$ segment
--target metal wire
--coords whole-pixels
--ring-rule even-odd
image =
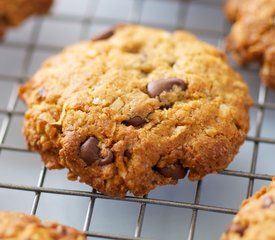
[[[147,204],[171,207],[184,208],[193,210],[189,229],[188,240],[193,240],[199,211],[216,212],[226,214],[235,214],[237,209],[200,204],[200,196],[202,185],[201,180],[197,183],[195,195],[193,203],[163,199],[150,198],[150,195],[142,198],[126,196],[125,198],[112,198],[101,194],[93,190],[92,192],[45,187],[44,184],[47,173],[47,169],[43,167],[40,173],[37,186],[32,186],[13,184],[0,182],[0,188],[13,190],[17,190],[34,193],[34,197],[32,203],[31,214],[35,214],[39,205],[40,197],[41,193],[76,196],[89,198],[89,202],[84,222],[83,229],[87,236],[108,239],[123,239],[127,240],[134,239],[146,240],[141,236]],[[0,155],[3,150],[15,151],[21,153],[29,151],[27,149],[16,145],[9,145],[4,143],[11,121],[12,116],[23,116],[24,112],[15,109],[17,101],[17,86],[28,78],[27,73],[33,53],[37,50],[58,51],[62,48],[55,46],[49,46],[37,43],[38,36],[41,28],[42,20],[37,20],[32,30],[30,43],[12,42],[5,42],[1,45],[13,48],[23,48],[28,51],[23,62],[22,74],[13,76],[0,74],[0,82],[4,79],[15,83],[9,99],[8,108],[0,108],[0,112],[4,117],[0,130]],[[89,230],[94,213],[94,209],[97,199],[104,199],[114,201],[131,202],[140,203],[139,212],[137,218],[135,232],[130,236],[119,235],[113,234],[97,232]],[[225,170],[218,174],[223,175],[239,177],[248,179],[247,196],[252,195],[254,179],[263,180],[271,180],[272,176],[265,174],[259,174],[255,172],[258,156],[259,144],[263,143],[275,145],[275,139],[261,137],[261,130],[263,126],[265,109],[275,109],[275,103],[266,102],[267,90],[262,84],[259,89],[258,99],[254,106],[257,110],[256,128],[256,132],[255,136],[247,136],[246,141],[253,142],[253,152],[250,169],[248,172],[232,170]],[[108,17],[108,19],[91,16],[86,17],[60,15],[51,15],[46,18],[57,21],[74,22],[81,23],[82,27],[80,38],[84,37],[90,25],[94,23],[99,24],[111,24],[115,20]],[[131,22],[139,23],[143,9],[144,1],[141,0],[134,1],[128,21]],[[203,34],[207,36],[222,36],[226,33],[194,29],[189,29],[198,34]],[[179,13],[181,21],[185,19],[188,9],[188,7]],[[216,6],[221,4],[206,0],[199,3]],[[158,26],[171,29],[171,26],[163,24],[154,24]],[[179,18],[176,26],[173,26],[174,29],[180,28],[181,24]],[[177,2],[183,2],[190,3],[192,0],[181,1],[171,0]],[[246,70],[255,74],[255,70],[251,69]],[[86,8],[91,10],[91,5]],[[155,0],[162,2],[165,0]]]
[[[140,237],[140,236],[142,229],[143,223],[146,207],[146,203],[142,203],[140,209],[138,218],[136,226],[135,235],[135,237]],[[144,199],[148,198],[147,197],[147,196],[148,195],[144,196]]]
[[[256,138],[260,136],[261,130],[263,123],[264,113],[264,111],[261,107],[257,112],[256,125]],[[257,160],[259,146],[259,142],[255,141],[254,143],[252,159],[250,170],[250,173],[255,173]],[[261,104],[265,102],[267,94],[267,89],[262,84],[260,87],[258,99],[258,103]],[[247,197],[251,196],[252,195],[254,180],[253,178],[249,178],[249,182],[247,192]]]
[[[91,221],[92,216],[94,208],[96,197],[91,197],[89,203],[88,210],[87,208],[86,216],[84,224],[83,231],[87,232],[89,229],[89,228]],[[96,191],[94,188],[92,192],[95,193],[96,193]]]
[[[191,222],[189,231],[188,240],[192,240],[194,237],[195,229],[196,225],[197,215],[198,210],[197,209],[193,209],[192,214]],[[197,204],[199,204],[201,188],[201,181],[198,181],[196,191],[194,203]]]

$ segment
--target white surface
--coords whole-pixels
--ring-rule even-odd
[[[79,1],[69,0],[57,0],[51,15],[44,18],[31,18],[18,28],[9,31],[4,42],[0,44],[0,108],[6,108],[13,88],[18,80],[31,75],[47,57],[52,55],[68,44],[76,42],[99,32],[116,22],[131,20],[135,16],[135,0],[83,0]],[[172,0],[149,0],[144,2],[140,17],[140,22],[170,29],[181,28],[185,27],[197,34],[201,39],[216,45],[223,42],[224,32],[228,27],[222,12],[222,3],[218,0],[196,0],[187,2]],[[145,213],[143,230],[141,236],[145,238],[161,240],[172,239],[187,239],[192,213],[192,209],[147,204]],[[121,234],[133,237],[140,206],[140,203],[111,200],[96,199],[90,230],[111,234]],[[236,209],[246,196],[248,183],[248,178],[211,174],[203,180],[199,204]],[[87,197],[68,196],[42,193],[36,214],[45,219],[55,220],[82,229],[89,202]],[[25,152],[16,152],[0,149],[0,183],[23,184],[36,187],[42,164],[37,154]],[[231,220],[232,215],[198,210],[194,240],[216,240]],[[193,203],[197,184],[184,179],[176,186],[166,186],[158,188],[149,194],[149,198]],[[35,193],[0,188],[0,210],[9,210],[30,212]],[[23,115],[9,115],[0,112],[0,132],[6,122],[10,120],[3,144],[25,147],[25,143],[21,133]],[[260,143],[256,169],[256,173],[271,175],[275,173],[275,162],[274,155],[275,145]],[[69,182],[66,178],[66,170],[47,172],[44,187],[89,191],[90,187],[77,182]],[[253,151],[254,143],[248,140],[241,149],[235,160],[227,169],[249,172]],[[259,79],[257,73],[257,65],[244,70],[237,69],[248,81],[252,95],[257,102],[259,86]],[[265,112],[261,137],[275,139],[275,130],[274,126],[275,110],[266,110]],[[256,114],[258,110],[254,107],[251,111],[251,129],[248,136],[255,136]],[[32,37],[34,25],[41,22],[41,26],[36,39]],[[267,102],[275,102],[275,92],[268,91]],[[269,183],[266,181],[255,180],[254,192],[262,185]],[[15,109],[20,110],[26,109],[21,102],[17,102]],[[230,61],[234,67],[235,62]]]

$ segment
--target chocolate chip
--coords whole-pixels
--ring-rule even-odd
[[[92,38],[91,40],[94,41],[104,40],[109,38],[114,34],[114,30],[113,29],[109,29],[109,30],[105,32],[100,34],[101,35],[98,35]]]
[[[94,137],[90,137],[84,142],[80,148],[80,158],[82,158],[86,163],[89,166],[98,160],[99,160],[99,165],[102,166],[110,163],[114,161],[114,156],[111,150],[109,149],[105,149],[107,150],[107,154],[106,157],[102,158],[100,156],[100,149],[98,146],[98,140]]]
[[[100,151],[99,147],[97,146],[98,144],[98,140],[94,137],[90,137],[84,142],[80,148],[80,158],[82,158],[86,163],[89,166],[93,163],[99,159],[99,155]]]
[[[230,225],[229,226],[226,231],[226,233],[233,232],[239,234],[241,236],[243,236],[246,229],[245,227],[240,225],[241,224],[233,223]]]
[[[124,124],[127,126],[131,125],[132,126],[137,127],[141,127],[148,122],[144,119],[138,116],[136,116],[134,117],[129,119],[122,122]]]
[[[113,152],[109,149],[107,149],[107,154],[105,158],[100,159],[99,164],[101,166],[106,165],[113,162],[114,158]]]
[[[170,177],[174,179],[180,179],[185,177],[187,173],[188,168],[183,168],[181,164],[177,163],[166,166],[167,167],[162,168],[158,168],[159,173],[166,177]]]
[[[173,87],[174,85],[178,86],[181,90],[186,90],[187,86],[185,82],[181,79],[173,78],[169,78],[167,79],[162,79],[154,81],[148,83],[147,88],[148,93],[150,97],[154,97],[159,96],[162,92],[166,91],[170,91]]]
[[[271,196],[267,196],[263,198],[262,205],[263,208],[267,208],[271,207],[271,206],[274,202],[273,198]]]
[[[125,25],[126,24],[121,24],[123,23],[119,24],[118,24],[114,26],[108,30],[90,39],[93,41],[95,41],[104,40],[110,38],[115,32],[118,28]]]

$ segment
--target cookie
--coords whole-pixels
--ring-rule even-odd
[[[33,239],[34,240],[85,240],[86,236],[81,232],[73,228],[67,226],[52,222],[43,222],[35,216],[28,215],[23,213],[9,212],[0,212],[0,239],[13,240]]]
[[[274,54],[275,42],[275,0],[244,0],[240,1],[236,0],[228,0],[225,6],[225,11],[229,19],[235,22],[233,25],[226,42],[226,49],[231,52],[233,57],[241,66],[254,61],[258,61],[263,64],[260,75],[263,81],[268,87],[275,88],[275,69],[274,71],[275,58]]]
[[[67,48],[59,54],[47,60],[29,82],[20,87],[19,94],[29,108],[25,115],[24,132],[30,150],[39,152],[48,169],[69,168],[68,178],[86,183],[101,192],[113,196],[123,196],[129,191],[138,196],[144,195],[159,185],[176,184],[178,180],[188,175],[190,180],[199,180],[209,173],[221,171],[231,162],[244,140],[249,127],[249,118],[248,109],[252,103],[247,86],[239,75],[228,66],[224,53],[209,45],[200,41],[190,33],[182,31],[171,32],[137,25],[121,25],[92,39]]]
[[[275,239],[275,177],[269,187],[264,187],[259,191],[249,198],[244,201],[241,206],[239,211],[228,228],[226,232],[222,235],[221,240],[247,240],[269,240]]]
[[[261,12],[265,12],[268,7],[267,5],[268,5],[274,0],[241,0],[243,1],[235,0],[227,0],[224,7],[225,13],[229,20],[233,22],[240,20],[243,16],[248,15],[255,13],[256,13],[257,15],[256,10],[260,10]]]
[[[19,25],[22,22],[28,17],[34,14],[43,14],[47,13],[53,1],[54,0],[0,0],[0,39],[4,34],[6,29],[10,27]]]

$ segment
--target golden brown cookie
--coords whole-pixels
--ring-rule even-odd
[[[31,15],[36,14],[43,14],[47,13],[53,1],[54,0],[0,0],[0,38],[4,35],[5,31],[8,27],[16,26],[18,25],[24,20]]]
[[[244,0],[240,1],[236,0],[228,0],[225,6],[225,11],[229,19],[236,22],[232,25],[232,29],[227,39],[227,50],[229,50],[234,58],[241,66],[251,62],[256,61],[263,63],[263,66],[261,72],[261,76],[264,83],[271,88],[275,88],[275,79],[274,68],[275,60],[274,56],[275,40],[275,0]]]
[[[188,174],[190,180],[199,180],[207,174],[224,170],[232,160],[243,142],[249,127],[249,118],[248,109],[252,102],[246,85],[240,76],[229,67],[224,54],[215,48],[200,41],[190,33],[179,31],[172,33],[159,29],[135,25],[125,25],[110,30],[90,41],[83,42],[67,48],[61,53],[47,60],[30,81],[20,87],[20,96],[26,103],[29,109],[25,115],[24,132],[30,149],[40,153],[48,169],[65,167],[69,169],[69,179],[85,182],[103,193],[114,196],[124,196],[128,190],[139,197],[160,185],[173,184]]]
[[[264,187],[259,191],[249,198],[244,201],[241,206],[239,211],[228,228],[226,232],[222,235],[221,240],[275,240],[275,177],[273,180],[269,187]]]
[[[0,239],[5,240],[85,240],[86,236],[81,232],[73,228],[56,223],[52,222],[43,222],[39,219],[37,217],[21,213],[11,212],[0,212]]]
[[[266,9],[270,7],[270,3],[274,0],[241,0],[243,1],[235,0],[227,0],[225,6],[224,5],[225,12],[229,20],[233,22],[240,20],[243,16],[253,14],[258,14],[257,10],[261,11],[262,13],[267,11],[268,10]]]

